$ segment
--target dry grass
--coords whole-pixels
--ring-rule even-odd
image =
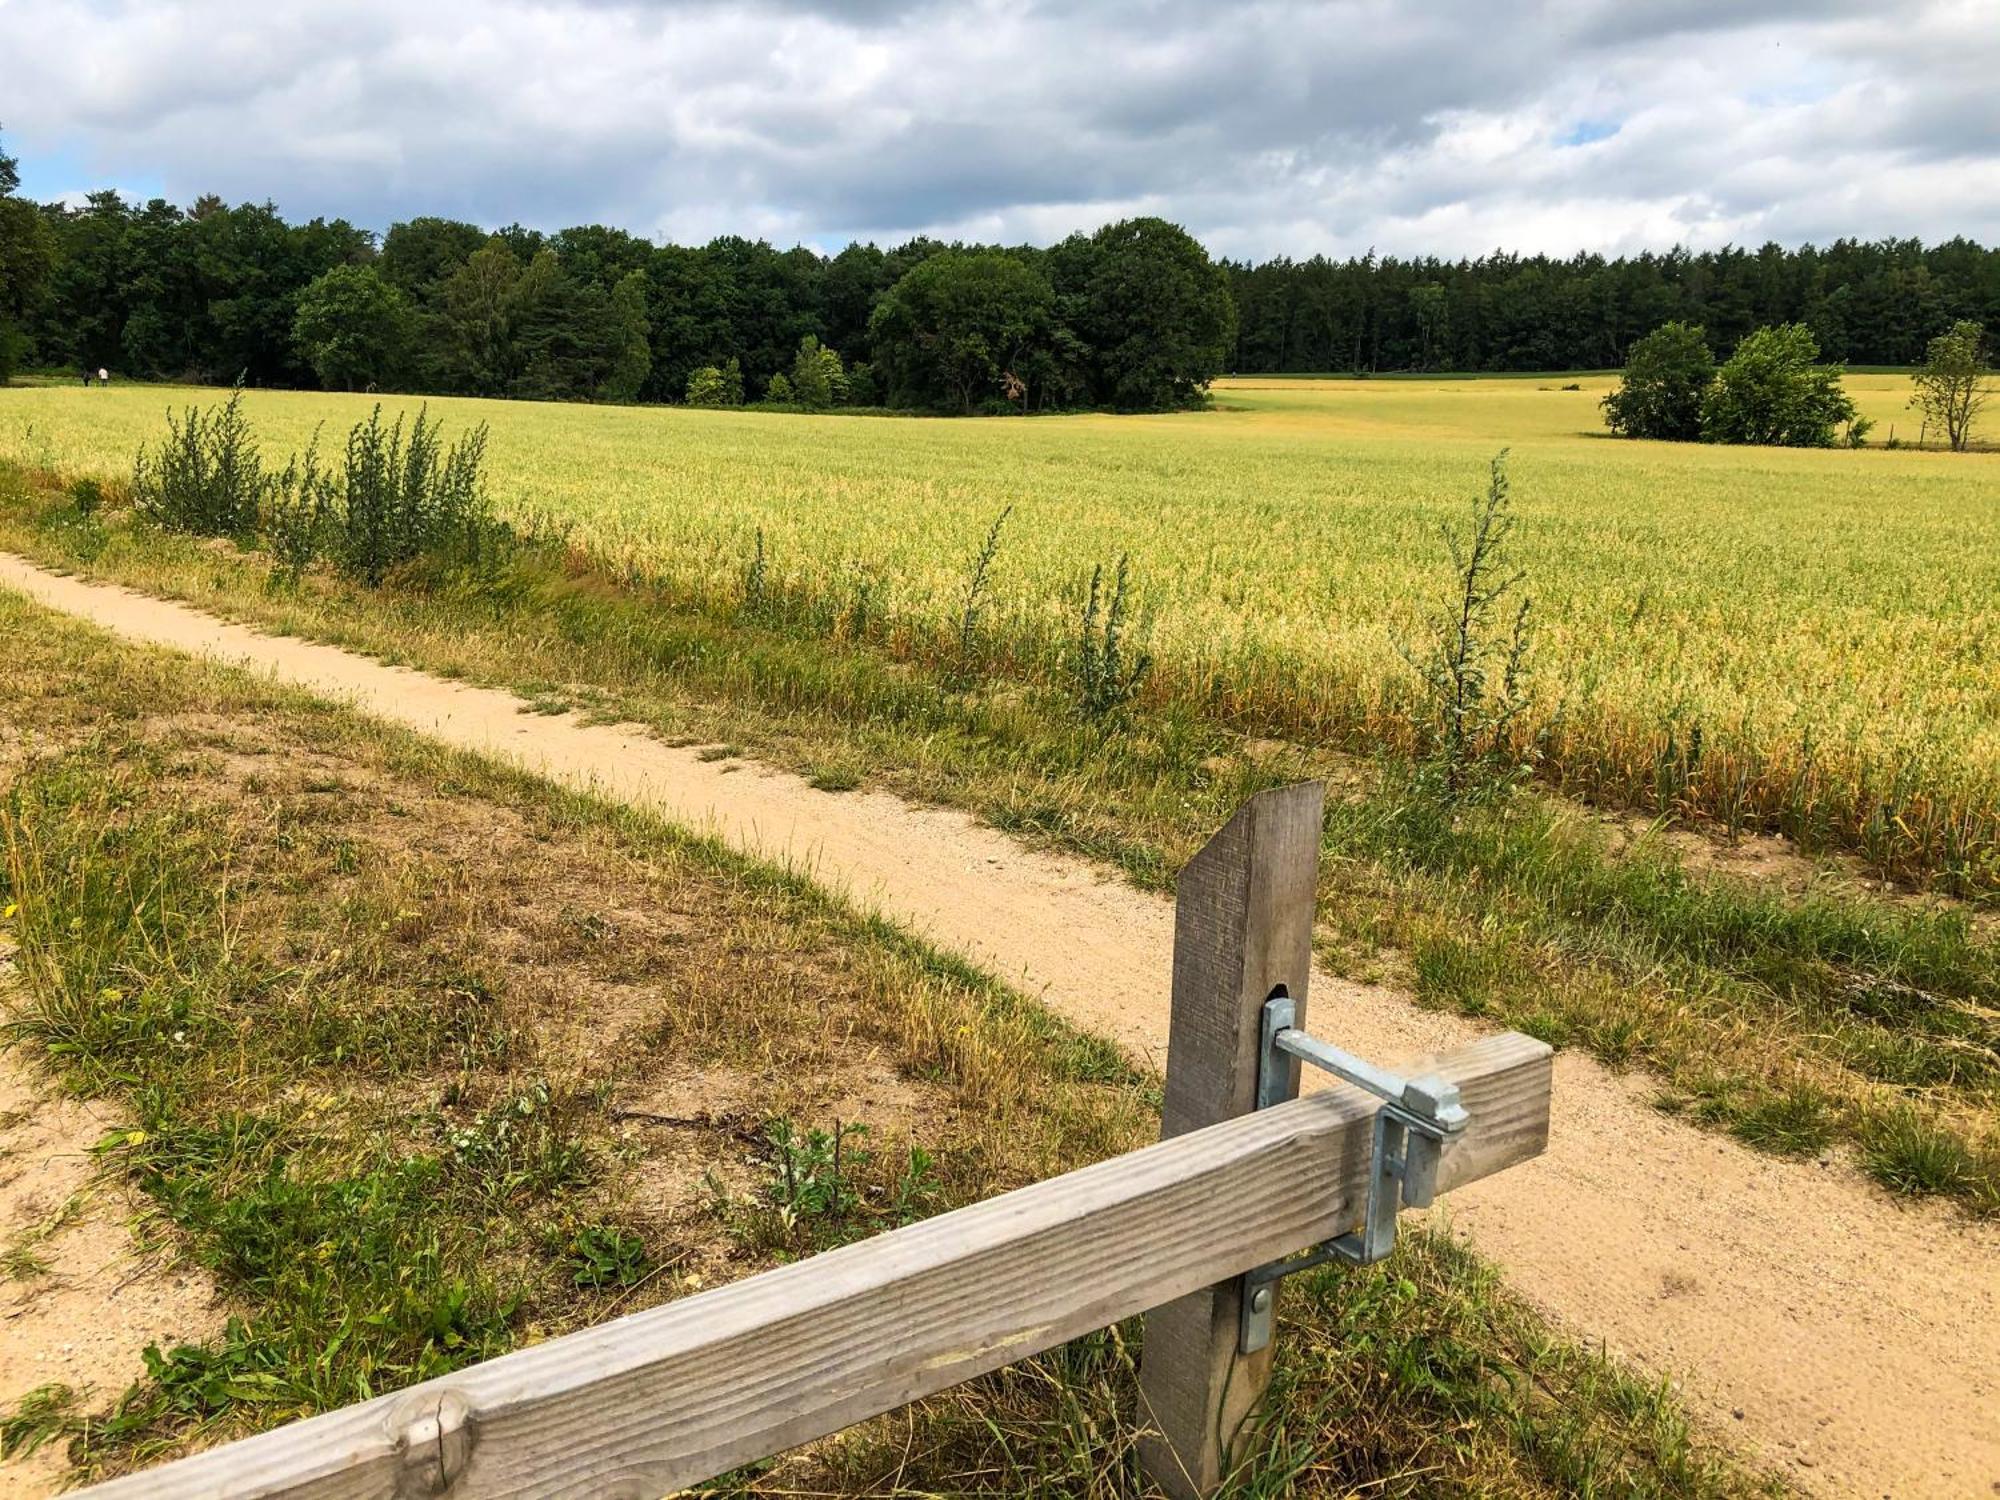
[[[136,1124],[105,1145],[248,1313],[210,1346],[176,1351],[108,1409],[44,1390],[0,1425],[7,1442],[65,1436],[84,1471],[118,1468],[407,1380],[1128,1147],[1153,1133],[1154,1083],[1032,1005],[811,891],[642,819],[570,796],[231,674],[124,647],[0,598],[20,684],[8,819],[9,892],[30,1000],[14,1031],[77,1089],[107,1093]],[[1737,1494],[1756,1488],[1687,1432],[1670,1397],[1554,1337],[1449,1245],[1415,1235],[1395,1264],[1364,1276],[1324,1278],[1298,1303],[1280,1422],[1237,1493],[1573,1493],[1578,1474],[1633,1493]],[[737,1492],[1135,1494],[1128,1332],[1112,1331],[731,1480]],[[782,1199],[780,1115],[795,1128],[870,1125],[867,1162],[847,1161],[852,1201],[830,1212]]]

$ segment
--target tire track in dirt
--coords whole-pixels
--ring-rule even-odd
[[[1682,1383],[1697,1412],[1803,1488],[1827,1494],[1965,1496],[2000,1492],[2000,1225],[1966,1223],[1947,1208],[1896,1202],[1848,1166],[1780,1162],[1658,1113],[1643,1080],[1617,1077],[1580,1053],[1559,1056],[1550,1150],[1541,1160],[1452,1196],[1451,1219],[1523,1294],[1575,1333]],[[63,577],[0,553],[0,584],[128,638],[245,665],[435,738],[715,833],[739,848],[790,864],[1046,1000],[1060,1012],[1157,1064],[1165,1059],[1172,906],[1078,859],[1032,850],[958,812],[912,806],[884,794],[823,794],[793,776],[666,746],[642,730],[524,714],[521,700],[296,639],[276,637],[121,588]],[[1474,1034],[1470,1022],[1417,1010],[1404,995],[1317,975],[1314,1030],[1383,1061],[1425,1053]]]

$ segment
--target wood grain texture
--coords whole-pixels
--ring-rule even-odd
[[[1255,796],[1187,863],[1177,884],[1168,1061],[1162,1115],[1163,1139],[1243,1115],[1255,1107],[1264,1003],[1280,990],[1295,1001],[1299,1025],[1305,1025],[1325,785],[1310,781]],[[1147,1315],[1140,1382],[1142,1417],[1150,1430],[1140,1441],[1140,1462],[1148,1477],[1174,1500],[1195,1500],[1214,1491],[1247,1438],[1270,1378],[1274,1350],[1238,1353],[1242,1282],[1235,1276],[1154,1309]],[[1290,1095],[1297,1093],[1299,1063],[1290,1059]]]
[[[1231,1118],[1253,1109],[1262,1005],[1280,987],[1297,1002],[1300,1025],[1305,1024],[1324,792],[1322,782],[1309,782],[1261,793],[1248,802],[1186,865],[1177,883],[1169,1048],[1162,1114],[1162,1138]]]
[[[647,1500],[824,1435],[1354,1227],[1363,1186],[1373,1101],[1343,1088],[1240,1117],[898,1231],[503,1357],[434,1381],[83,1491],[95,1500],[372,1499],[449,1494],[462,1500],[531,1496]],[[1548,1048],[1523,1036],[1481,1043],[1439,1058],[1438,1070],[1460,1081],[1474,1118],[1447,1180],[1461,1183],[1531,1156],[1547,1133]]]

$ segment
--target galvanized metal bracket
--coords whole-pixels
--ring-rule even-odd
[[[1394,1249],[1399,1209],[1428,1207],[1435,1198],[1437,1173],[1445,1144],[1463,1132],[1469,1120],[1456,1084],[1432,1073],[1408,1079],[1308,1035],[1296,1025],[1297,1002],[1278,994],[1265,1003],[1256,1106],[1261,1109],[1285,1102],[1294,1095],[1290,1058],[1318,1067],[1382,1100],[1374,1118],[1370,1171],[1361,1227],[1291,1258],[1266,1264],[1245,1274],[1242,1295],[1240,1352],[1253,1353],[1269,1345],[1275,1313],[1275,1283],[1283,1277],[1330,1261],[1362,1266],[1381,1260]]]

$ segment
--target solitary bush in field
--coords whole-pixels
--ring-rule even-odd
[[[1983,329],[1972,320],[1958,320],[1950,331],[1929,341],[1926,362],[1913,377],[1915,392],[1910,403],[1923,411],[1927,423],[1943,430],[1952,451],[1965,452],[1974,422],[1990,397],[1983,345]]]
[[[1702,436],[1712,442],[1804,447],[1832,447],[1837,427],[1856,422],[1856,408],[1841,386],[1842,366],[1818,364],[1818,343],[1805,324],[1761,328],[1747,337],[1719,371],[1702,407]]]
[[[406,438],[402,417],[385,429],[378,404],[367,421],[356,425],[347,439],[339,561],[343,572],[370,584],[378,584],[391,569],[427,553],[477,552],[492,526],[482,478],[487,429],[482,423],[449,449],[443,448],[440,427],[421,409]]]
[[[1602,399],[1607,424],[1615,431],[1634,438],[1693,441],[1702,437],[1702,401],[1715,377],[1715,363],[1701,326],[1677,321],[1667,323],[1633,344],[1620,388]]]
[[[155,451],[142,447],[136,457],[131,489],[134,507],[143,516],[166,529],[208,536],[247,536],[255,531],[267,482],[243,407],[240,386],[221,407],[209,412],[190,405],[179,420],[168,411],[168,436]]]

